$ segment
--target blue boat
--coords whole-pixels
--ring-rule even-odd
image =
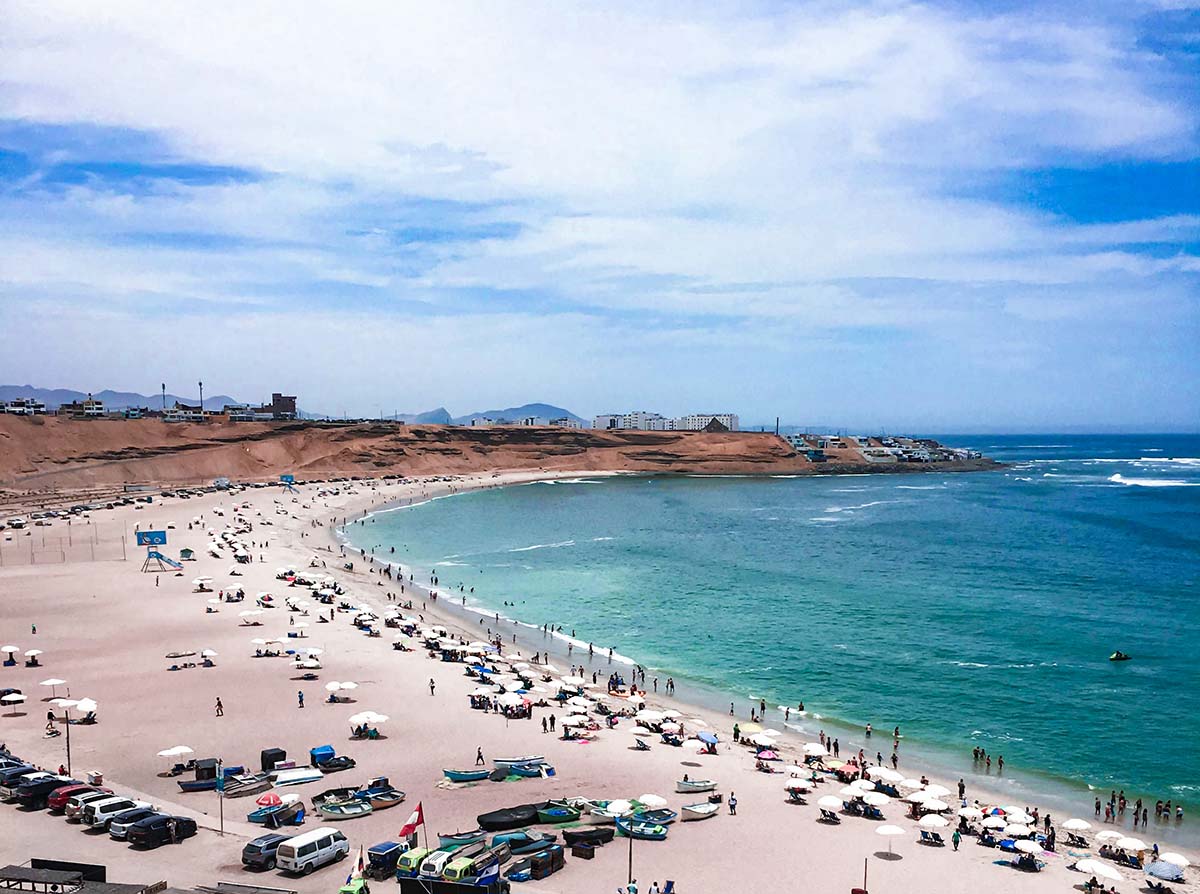
[[[672,823],[677,819],[679,814],[675,811],[665,808],[660,809],[644,809],[636,811],[633,816],[634,821],[642,821],[663,826],[666,826]]]
[[[629,817],[617,817],[615,821],[617,832],[626,837],[641,840],[650,840],[661,841],[667,838],[668,831],[666,826]]]
[[[536,778],[545,775],[547,776],[554,775],[554,769],[550,764],[540,763],[515,764],[508,767],[508,769],[511,774],[527,778]]]
[[[284,796],[291,799],[282,804],[262,807],[249,813],[247,819],[250,823],[262,824],[272,828],[277,828],[284,825],[300,825],[304,822],[305,814],[305,808],[303,803],[297,796]]]
[[[212,791],[216,789],[217,782],[215,778],[210,779],[196,780],[177,780],[177,783],[183,792],[189,792]]]
[[[459,783],[468,782],[473,782],[486,780],[490,775],[492,771],[486,769],[466,770],[467,771],[460,770],[444,769],[443,772],[445,777],[451,781]]]
[[[556,836],[551,833],[532,832],[528,830],[516,830],[516,831],[501,833],[493,836],[491,843],[493,848],[506,843],[510,849],[510,853],[514,855],[522,855],[542,850],[556,841]]]

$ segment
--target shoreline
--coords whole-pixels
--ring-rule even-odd
[[[1009,774],[981,772],[978,765],[956,759],[955,750],[943,745],[915,740],[910,745],[905,736],[903,766],[930,776],[950,788],[956,777],[966,779],[972,792],[985,794],[996,803],[1025,803],[1051,809],[1056,816],[1070,815],[1093,821],[1092,799],[1099,797],[1104,801],[1104,791],[1088,783],[1058,776],[1039,768],[1008,764]],[[644,665],[635,657],[614,653],[613,661],[619,665],[644,667],[649,676],[676,677],[676,695],[671,698],[653,691],[647,694],[647,705],[659,709],[686,707],[710,713],[729,727],[723,707],[732,699],[735,704],[754,702],[757,696],[698,682],[686,672]],[[881,750],[886,734],[874,742],[863,735],[863,727],[838,717],[811,712],[795,713],[786,721],[782,705],[769,704],[763,726],[782,728],[787,736],[780,743],[794,757],[804,742],[788,741],[797,737],[805,741],[815,741],[821,729],[846,740],[847,752]],[[482,617],[492,624],[514,624],[517,645],[534,649],[542,627],[475,600],[474,606],[440,596],[427,611],[448,624],[457,626],[469,636],[476,634],[466,622]],[[669,477],[645,472],[609,471],[585,473],[556,473],[528,480],[453,489],[417,502],[402,504],[384,503],[366,510],[358,519],[353,519],[348,527],[376,516],[425,505],[439,499],[462,496],[497,487],[527,486],[542,481],[617,477]],[[1140,828],[1137,833],[1191,848],[1200,847],[1200,833],[1172,821]],[[584,663],[587,640],[554,632],[549,638],[555,657],[564,661]],[[341,543],[363,550],[370,561],[399,568],[403,564],[374,557],[371,547],[353,541],[353,533],[342,526],[332,533],[335,547]],[[810,476],[776,475],[683,475],[674,477],[717,478],[786,478]],[[426,579],[440,569],[406,564],[406,572],[420,573]],[[442,588],[416,579],[412,585],[426,596]],[[1095,818],[1095,827],[1132,830],[1123,822],[1106,823]],[[608,665],[607,651],[597,650],[596,659]],[[1141,796],[1145,804],[1146,793],[1129,793],[1130,802]],[[739,708],[736,718],[741,724],[748,721]],[[568,650],[568,642],[581,649],[583,653]],[[964,752],[971,746],[969,741],[962,743]]]

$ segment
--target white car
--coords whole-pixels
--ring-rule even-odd
[[[136,801],[130,798],[121,796],[114,796],[104,799],[98,799],[85,805],[81,815],[81,820],[83,824],[101,829],[106,829],[110,819],[118,813],[135,808],[152,806],[147,802]]]

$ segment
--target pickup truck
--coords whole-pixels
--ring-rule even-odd
[[[67,786],[80,784],[80,781],[64,776],[54,775],[46,778],[34,779],[27,777],[17,788],[16,799],[21,807],[32,809],[41,809],[46,807],[51,793],[60,788]]]

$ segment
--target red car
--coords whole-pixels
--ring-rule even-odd
[[[77,784],[75,785],[68,785],[54,790],[47,798],[47,806],[50,812],[62,813],[65,808],[67,801],[76,794],[92,791],[99,791],[111,794],[111,790],[105,787],[96,786],[85,784]]]

